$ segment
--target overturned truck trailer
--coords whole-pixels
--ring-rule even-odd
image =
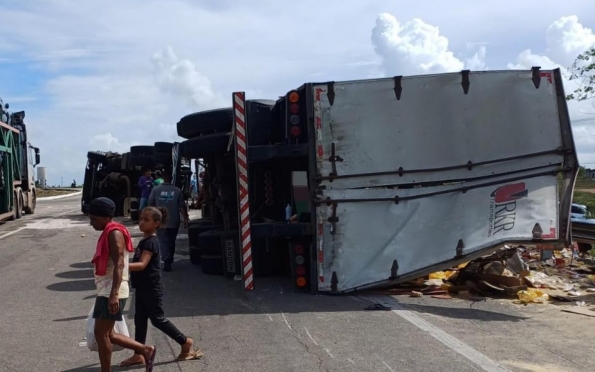
[[[407,280],[487,253],[507,243],[565,245],[571,241],[570,210],[578,163],[559,69],[545,72],[534,68],[530,71],[501,71],[451,74],[325,84],[312,84],[305,87],[310,97],[313,128],[312,195],[315,200],[317,286],[320,291],[342,292],[364,287]]]
[[[563,246],[571,242],[570,209],[578,163],[559,69],[543,71],[536,67],[526,71],[468,72],[355,81],[306,84],[282,97],[270,111],[274,127],[283,128],[284,140],[270,145],[253,145],[249,136],[260,123],[244,111],[245,99],[242,93],[234,94],[234,113],[239,192],[238,204],[239,234],[245,289],[252,289],[252,251],[256,228],[264,223],[255,220],[250,208],[257,191],[245,189],[254,185],[253,170],[282,156],[288,159],[272,169],[275,177],[288,177],[294,191],[286,200],[294,214],[289,225],[297,225],[298,229],[280,228],[278,222],[264,222],[273,225],[270,231],[285,231],[294,282],[312,292],[340,293],[403,282],[483,255],[511,243]]]

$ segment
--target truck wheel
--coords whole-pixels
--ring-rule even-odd
[[[202,135],[206,135],[218,132],[228,132],[231,130],[233,122],[233,112],[232,108],[225,108],[221,109],[217,109],[199,112],[185,116],[177,123],[177,132],[180,137],[188,139]]]
[[[107,158],[106,154],[98,152],[88,152],[87,157],[90,160],[92,160],[96,162],[102,162],[106,160]]]
[[[155,142],[154,147],[154,153],[167,153],[171,154],[173,145],[173,143],[165,142]]]
[[[223,257],[219,255],[220,256],[210,255],[202,255],[201,260],[201,268],[203,273],[209,275],[224,275],[223,261]]]
[[[15,215],[16,213],[16,219],[18,219],[22,218],[23,212],[23,196],[21,191],[20,190],[15,192],[15,197],[16,205],[15,203],[16,210]]]
[[[197,159],[221,155],[225,154],[227,151],[227,147],[229,142],[230,132],[226,132],[224,133],[215,133],[190,139],[182,142],[182,154],[187,158]]]
[[[217,228],[221,228],[221,226],[214,226],[210,224],[204,225],[190,225],[188,228],[188,232],[189,246],[201,247],[198,237],[202,234],[206,232],[212,231],[212,230]]]
[[[153,146],[131,146],[130,151],[131,155],[143,155],[152,156],[155,152],[155,150]]]
[[[197,225],[201,226],[206,225],[211,225],[212,223],[212,219],[208,218],[201,218],[197,219],[189,221],[189,224],[190,226]]]
[[[35,191],[31,191],[30,196],[31,194],[31,198],[29,204],[24,209],[25,213],[28,214],[34,214],[34,213],[36,206],[36,195]]]
[[[134,155],[134,154],[130,156],[130,165],[133,167],[139,166],[142,167],[152,167],[154,164],[154,160],[153,155]]]
[[[172,153],[170,152],[156,152],[154,155],[154,160],[156,164],[167,165],[171,166],[173,163]]]
[[[204,254],[211,255],[221,255],[222,249],[221,237],[224,232],[221,230],[211,230],[202,233],[198,236],[196,241],[196,245]]]
[[[131,154],[129,153],[131,152],[125,152],[127,153],[123,153],[121,159],[121,169],[124,170],[131,170],[132,168],[130,161]]]
[[[201,264],[201,260],[202,252],[199,248],[194,246],[190,246],[189,249],[190,262],[194,265],[199,265]]]

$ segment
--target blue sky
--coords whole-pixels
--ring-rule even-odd
[[[179,118],[191,112],[229,105],[231,92],[244,89],[249,98],[274,98],[307,81],[341,80],[452,71],[465,67],[476,70],[493,69],[569,66],[578,53],[595,43],[595,2],[582,0],[552,1],[451,1],[307,0],[291,3],[268,0],[184,0],[75,1],[60,0],[28,1],[3,0],[0,4],[0,95],[13,109],[26,111],[31,141],[42,150],[42,165],[47,167],[49,184],[59,184],[60,179],[82,181],[87,150],[125,151],[130,145],[177,139],[174,126]],[[595,121],[584,121],[573,126],[582,163],[595,162]],[[571,116],[576,119],[595,117],[593,101],[580,104],[569,103]]]

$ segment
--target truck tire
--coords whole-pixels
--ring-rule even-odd
[[[88,152],[87,154],[87,158],[96,162],[104,162],[107,158],[107,157],[104,153],[96,152]]]
[[[204,225],[190,225],[188,228],[188,232],[189,246],[199,247],[202,249],[199,238],[198,238],[201,234],[212,231],[214,229],[221,228],[221,226],[214,226],[210,224]],[[205,243],[205,240],[202,240],[203,244]]]
[[[197,225],[198,226],[212,225],[212,220],[209,218],[202,218],[198,219],[189,221],[189,227]]]
[[[154,155],[154,160],[155,164],[167,165],[171,166],[173,163],[172,153],[170,151],[169,153],[165,152],[156,152]]]
[[[25,214],[34,214],[36,206],[36,195],[35,191],[31,191],[30,196],[31,194],[31,199],[28,205],[24,208]]]
[[[16,213],[16,219],[18,219],[22,218],[23,212],[23,197],[22,192],[23,191],[19,190],[15,192],[15,199],[16,203],[15,206],[16,210],[15,215]]]
[[[177,132],[179,136],[186,139],[190,139],[198,136],[211,134],[217,132],[228,132],[231,130],[233,122],[233,112],[232,108],[224,108],[222,109],[218,109],[199,112],[185,116],[177,123]]]
[[[131,154],[129,153],[131,152],[127,152],[122,154],[121,163],[121,169],[126,170],[131,170],[132,168],[130,161]]]
[[[154,153],[167,153],[171,154],[173,143],[165,142],[155,142],[154,146]]]
[[[212,230],[212,229],[198,235],[196,242],[196,246],[202,250],[203,254],[212,255],[221,255],[222,249],[221,237],[223,233],[223,230]]]
[[[151,156],[154,154],[155,150],[153,146],[131,146],[130,151],[130,152],[133,156],[136,155],[140,155]]]
[[[203,273],[209,275],[224,275],[223,261],[223,257],[219,255],[218,256],[214,255],[202,255],[201,260],[201,268]]]
[[[187,158],[196,159],[217,156],[222,155],[226,153],[230,135],[229,131],[224,133],[215,133],[190,139],[182,142],[182,154]]]
[[[143,167],[151,167],[153,166],[155,162],[152,154],[150,155],[136,155],[132,154],[129,159],[130,159],[130,164],[133,168],[138,166]]]
[[[194,246],[190,246],[189,249],[190,262],[194,265],[199,265],[201,264],[201,260],[202,252],[199,248]]]

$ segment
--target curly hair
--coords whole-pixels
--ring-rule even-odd
[[[151,206],[143,208],[143,212],[146,211],[150,212],[155,222],[160,222],[162,225],[166,223],[167,219],[167,210],[162,207],[158,207]]]

